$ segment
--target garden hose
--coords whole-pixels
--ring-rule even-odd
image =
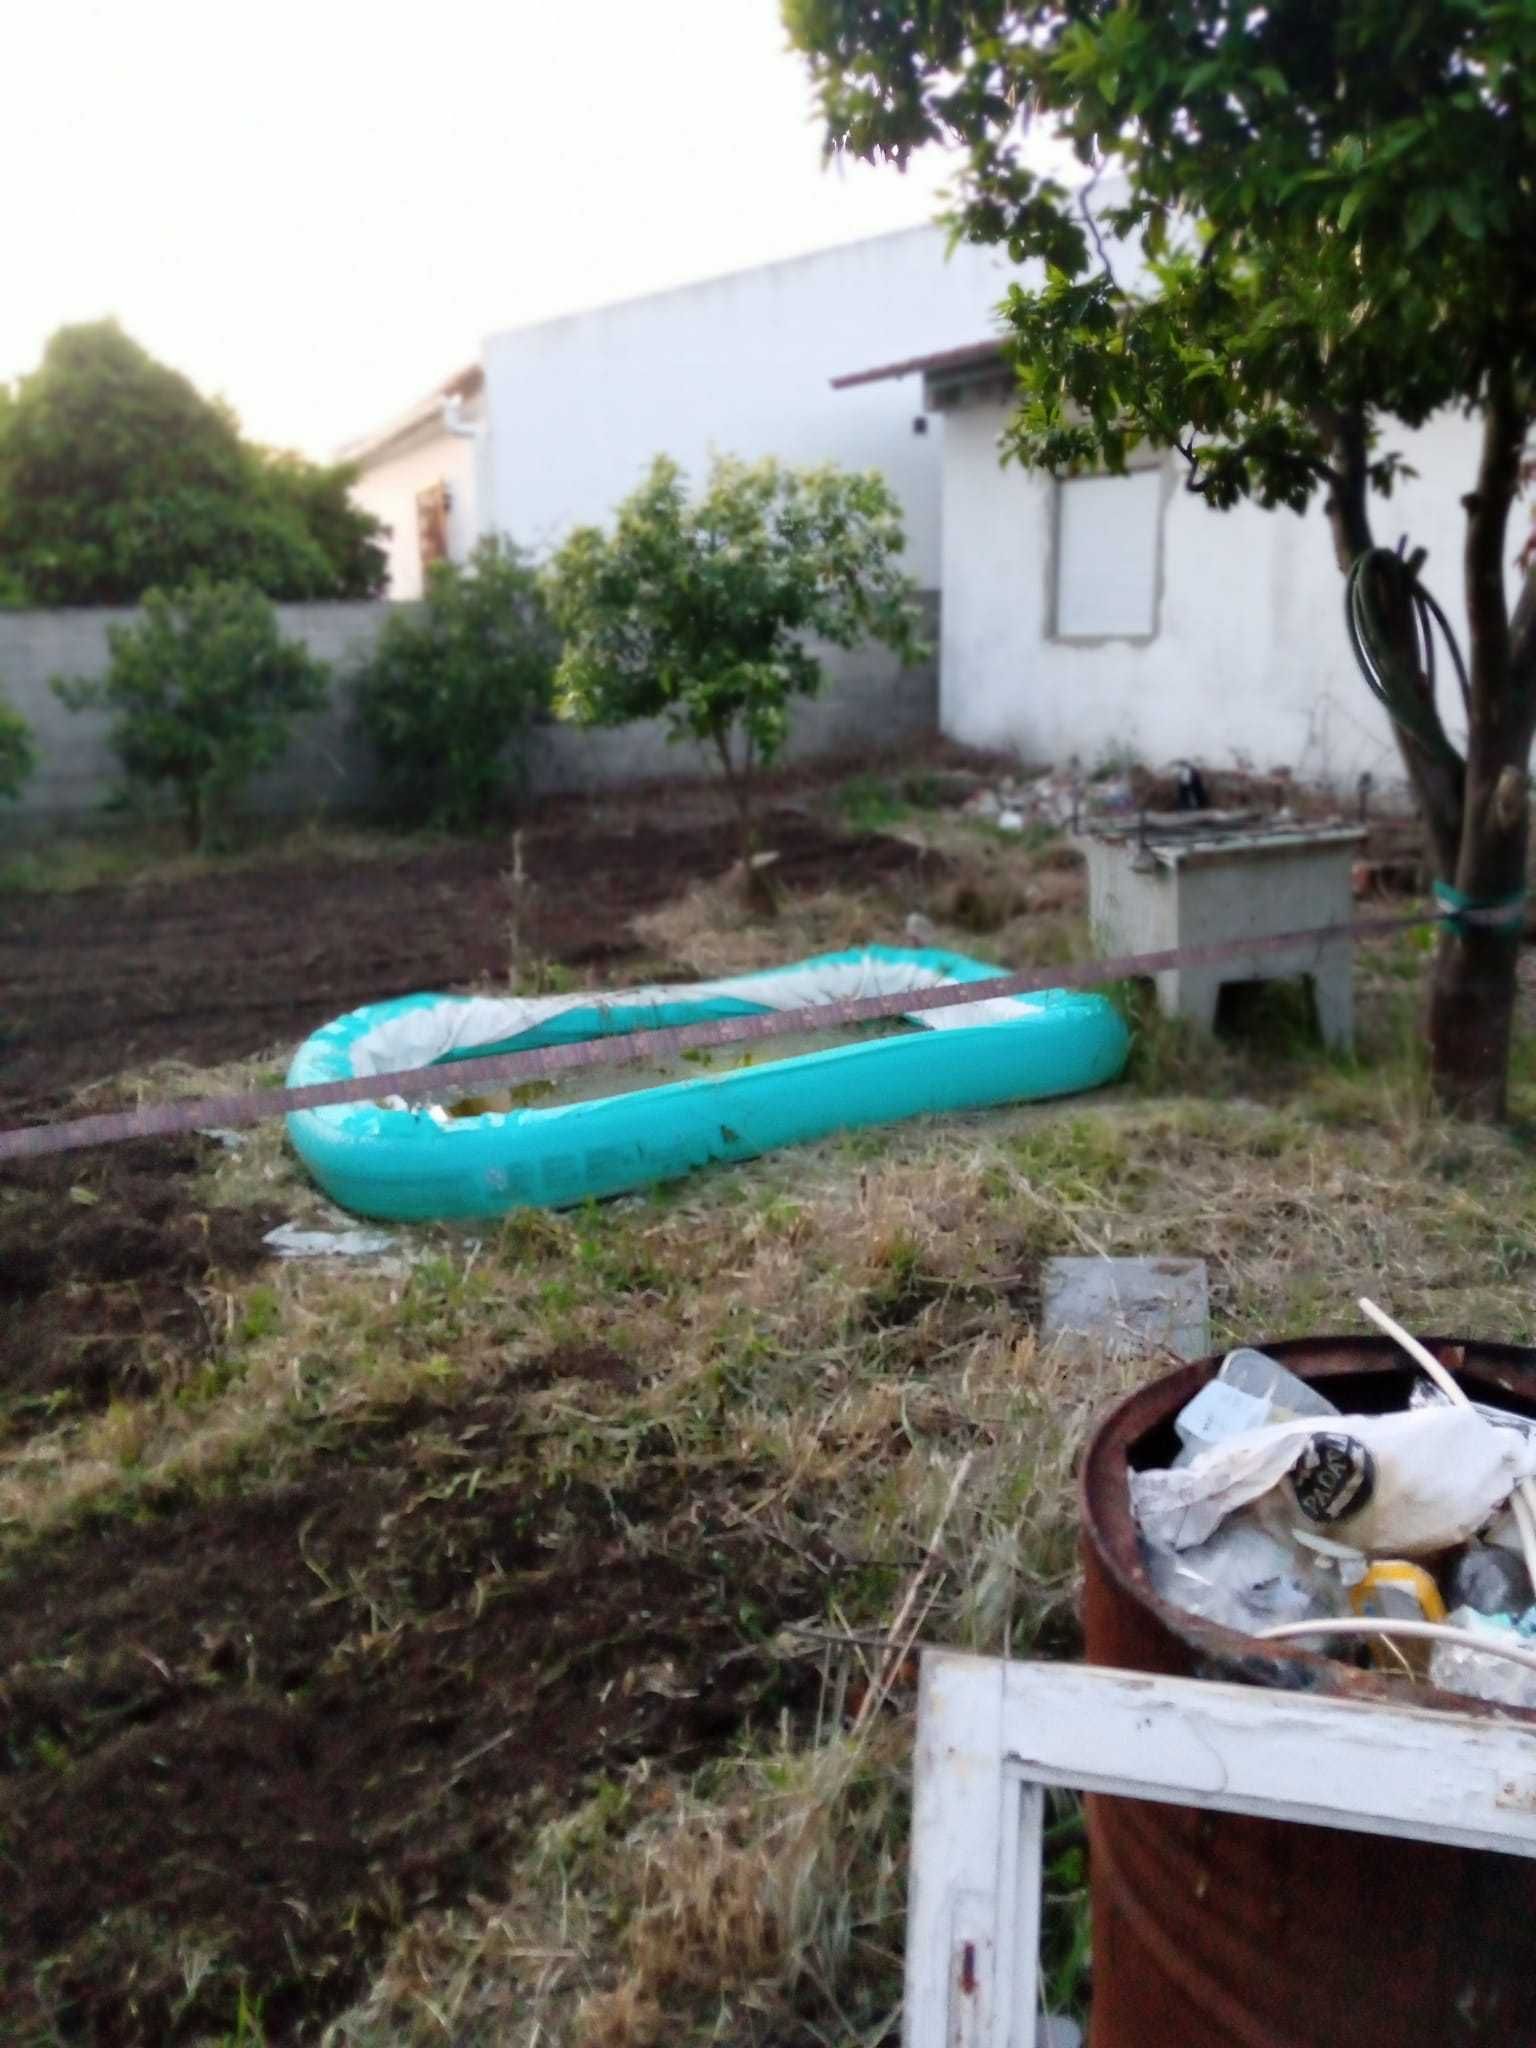
[[[1353,651],[1369,688],[1400,730],[1411,736],[1430,756],[1451,765],[1460,777],[1465,762],[1443,729],[1435,699],[1435,628],[1444,640],[1470,719],[1470,686],[1461,650],[1445,613],[1417,576],[1422,554],[1405,559],[1402,542],[1396,552],[1376,547],[1363,551],[1352,564],[1346,580],[1346,622]],[[1496,897],[1473,896],[1438,878],[1432,888],[1445,925],[1463,935],[1478,930],[1518,942],[1523,932],[1528,891],[1524,888]],[[1413,622],[1413,657],[1407,665],[1393,649],[1382,602],[1384,592],[1399,615],[1406,612]]]
[[[1435,702],[1435,626],[1443,637],[1466,706],[1469,698],[1468,677],[1459,645],[1443,610],[1418,578],[1416,563],[1405,559],[1400,551],[1373,548],[1360,553],[1347,574],[1345,606],[1346,622],[1353,651],[1369,688],[1399,728],[1430,753],[1461,767],[1461,758],[1444,731]],[[1373,595],[1372,585],[1390,587],[1398,605],[1409,612],[1414,622],[1415,659],[1406,666],[1392,649],[1379,595]]]

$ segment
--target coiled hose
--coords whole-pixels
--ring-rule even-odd
[[[1351,646],[1368,686],[1396,724],[1429,752],[1462,767],[1461,756],[1446,734],[1435,703],[1436,671],[1434,629],[1438,626],[1459,684],[1464,707],[1469,707],[1469,681],[1459,645],[1443,610],[1417,576],[1418,557],[1406,560],[1400,546],[1397,552],[1378,547],[1364,551],[1351,566],[1346,580],[1345,613]],[[1393,648],[1385,615],[1389,608],[1400,617],[1405,611],[1413,621],[1414,657],[1410,665]]]

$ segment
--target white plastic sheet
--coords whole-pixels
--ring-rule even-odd
[[[946,976],[931,967],[869,955],[853,961],[837,961],[714,981],[528,998],[452,998],[400,1014],[357,1040],[353,1048],[354,1072],[369,1075],[426,1066],[451,1054],[515,1038],[571,1010],[620,1006],[627,1010],[723,998],[738,1000],[766,1010],[785,1011],[836,1001],[930,989],[946,985]],[[925,1010],[914,1020],[930,1030],[1015,1022],[1031,1008],[1026,998],[991,998],[948,1009]]]
[[[1536,1476],[1536,1445],[1514,1431],[1493,1426],[1468,1407],[1449,1407],[1371,1416],[1340,1416],[1325,1427],[1364,1446],[1375,1465],[1374,1488],[1362,1507],[1331,1527],[1329,1534],[1369,1554],[1411,1557],[1426,1555],[1468,1540],[1507,1502],[1520,1478]],[[1132,1474],[1132,1500],[1141,1530],[1150,1543],[1181,1551],[1205,1541],[1230,1514],[1273,1493],[1283,1506],[1282,1486],[1306,1443],[1321,1427],[1316,1419],[1300,1419],[1229,1438],[1183,1467]]]

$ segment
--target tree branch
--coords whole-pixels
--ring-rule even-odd
[[[1090,198],[1102,175],[1102,170],[1096,170],[1081,190],[1079,197],[1079,205],[1082,217],[1094,244],[1103,270],[1117,296],[1123,295],[1105,246],[1097,221],[1091,210]]]
[[[1189,474],[1185,486],[1186,491],[1195,495],[1207,495],[1208,486],[1200,479],[1199,466],[1200,458],[1191,435],[1182,441],[1176,438],[1173,445],[1189,466]]]
[[[1340,571],[1347,573],[1356,559],[1374,545],[1369,513],[1369,440],[1363,411],[1359,407],[1345,414],[1319,407],[1313,410],[1313,422],[1329,445],[1334,461],[1320,465],[1322,474],[1332,487],[1327,509]]]
[[[1532,560],[1527,568],[1510,624],[1510,686],[1516,700],[1536,707],[1536,560]]]
[[[1507,369],[1501,367],[1490,373],[1477,483],[1467,503],[1468,519],[1464,559],[1466,600],[1470,637],[1471,710],[1474,721],[1501,725],[1510,709],[1512,633],[1504,582],[1504,565],[1509,513],[1518,489],[1527,422],[1517,403]]]

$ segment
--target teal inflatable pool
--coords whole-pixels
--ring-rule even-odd
[[[294,1112],[286,1121],[293,1144],[314,1178],[335,1202],[362,1216],[394,1220],[488,1217],[526,1206],[563,1206],[626,1192],[716,1161],[740,1161],[782,1145],[911,1115],[966,1110],[1087,1090],[1115,1079],[1125,1062],[1129,1035],[1116,1009],[1103,997],[1058,991],[920,1012],[913,1021],[926,1028],[591,1100],[462,1116],[397,1100]],[[1000,970],[946,951],[869,947],[722,981],[530,1000],[418,995],[365,1007],[330,1023],[303,1043],[287,1074],[290,1087],[458,1061],[481,1055],[989,978]]]

